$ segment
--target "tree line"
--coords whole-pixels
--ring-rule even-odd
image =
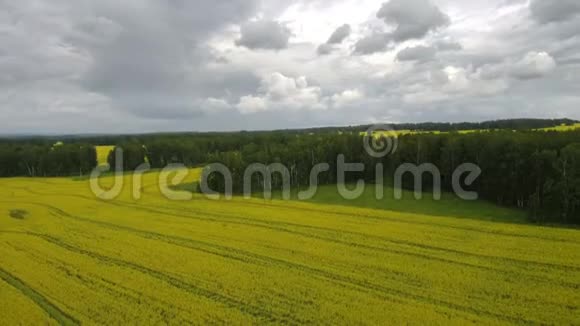
[[[519,130],[511,127],[550,127],[563,122],[550,120],[510,120],[480,124],[479,126],[511,126],[505,131],[487,127],[485,131],[466,134],[452,132],[440,134],[411,134],[398,137],[398,151],[382,158],[372,158],[365,150],[359,127],[259,132],[163,134],[120,136],[98,136],[91,138],[72,138],[63,143],[54,143],[54,139],[0,140],[0,176],[58,176],[88,174],[97,164],[94,145],[114,145],[124,150],[122,166],[125,171],[131,171],[147,161],[153,169],[176,163],[191,167],[220,163],[228,167],[232,174],[234,192],[243,192],[244,173],[251,164],[256,163],[267,165],[279,163],[287,167],[291,185],[296,189],[310,186],[312,169],[320,163],[327,163],[330,169],[318,176],[318,184],[334,184],[338,183],[337,156],[344,155],[345,162],[362,163],[367,167],[364,171],[346,174],[345,183],[353,183],[360,179],[372,184],[377,178],[376,166],[380,163],[383,167],[381,172],[388,185],[400,164],[411,163],[419,166],[426,163],[432,164],[440,170],[443,190],[452,191],[452,174],[462,163],[473,163],[481,168],[482,174],[468,189],[477,192],[481,198],[498,204],[528,210],[532,220],[541,223],[569,223],[580,224],[580,131],[554,132]],[[225,192],[225,181],[217,172],[208,178],[211,189]],[[265,179],[259,174],[254,174],[251,180],[252,190],[263,191]],[[280,189],[283,184],[283,175],[276,173],[272,179],[272,189]],[[403,186],[410,189],[415,185],[411,174],[403,177]],[[428,190],[434,186],[431,178],[424,177],[422,187]],[[110,167],[115,167],[117,159],[113,151],[109,156]]]
[[[0,142],[0,177],[14,177],[18,176],[37,177],[48,177],[81,175],[85,175],[91,172],[97,165],[97,154],[94,146],[89,144],[64,144],[59,142],[51,144],[44,142],[20,142]]]
[[[369,184],[375,182],[377,176],[375,167],[380,163],[383,167],[381,173],[392,186],[394,172],[403,164],[411,163],[417,166],[427,163],[436,166],[441,173],[442,189],[450,192],[453,188],[452,179],[453,172],[464,163],[473,163],[481,168],[483,174],[467,189],[478,192],[480,198],[502,205],[528,210],[532,220],[541,223],[569,223],[580,224],[580,131],[559,132],[502,130],[479,132],[467,134],[454,133],[440,134],[411,134],[398,137],[398,151],[379,159],[371,157],[363,147],[363,136],[358,132],[346,132],[298,133],[285,131],[192,136],[168,135],[161,137],[146,137],[121,144],[125,151],[123,167],[130,170],[147,161],[154,168],[162,168],[169,164],[180,163],[190,167],[216,163],[224,164],[232,172],[233,188],[234,193],[242,193],[246,168],[255,163],[267,165],[279,163],[288,168],[288,176],[274,172],[271,181],[272,189],[282,189],[284,177],[288,177],[293,188],[305,188],[310,186],[312,169],[320,163],[328,163],[329,170],[317,176],[318,184],[336,184],[338,180],[337,156],[342,155],[347,163],[364,163],[366,170],[347,174],[345,182],[350,184],[362,179]],[[225,192],[225,179],[218,173],[209,174],[209,185],[213,190]],[[251,188],[256,191],[263,191],[265,187],[264,178],[260,173],[251,176]],[[404,175],[403,188],[413,189],[415,180],[412,175]],[[429,190],[433,188],[432,178],[426,177],[422,179],[423,189]],[[112,154],[110,158],[111,167],[116,160]]]

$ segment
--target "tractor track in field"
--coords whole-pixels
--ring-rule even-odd
[[[371,292],[380,298],[389,301],[402,302],[393,297],[439,306],[458,311],[475,315],[482,315],[500,320],[522,324],[531,324],[535,322],[526,319],[504,315],[475,308],[428,297],[374,284],[347,276],[343,276],[306,266],[288,262],[271,257],[253,254],[257,258],[319,276],[323,279],[339,285],[365,293]],[[288,322],[296,324],[302,324],[309,321],[293,320],[289,314],[281,317],[265,316],[264,312],[256,313],[256,307],[249,307],[237,300],[225,297],[217,293],[203,289],[161,272],[127,261],[107,256],[91,251],[75,247],[51,236],[38,234],[29,234],[39,237],[52,244],[72,252],[90,257],[104,263],[135,270],[166,282],[175,287],[190,293],[204,297],[222,303],[231,308],[237,308],[241,311],[257,318],[270,317],[266,320],[273,322]],[[243,308],[239,309],[241,304]]]
[[[304,228],[316,231],[328,232],[337,235],[349,235],[368,239],[371,238],[377,241],[434,251],[453,254],[460,256],[504,262],[514,264],[537,267],[559,269],[565,271],[569,271],[580,272],[580,267],[559,264],[531,261],[506,257],[493,256],[467,252],[459,250],[434,246],[408,241],[395,239],[357,232],[292,223],[284,222],[275,222],[227,214],[225,213],[218,214],[210,212],[191,209],[180,209],[143,205],[139,205],[121,202],[98,201],[115,206],[134,209],[156,214],[160,214],[168,216],[189,219],[193,219],[211,222],[221,223],[226,222],[228,223],[270,229],[276,231],[295,234],[316,239],[374,250],[386,251],[393,250],[385,248],[366,245],[353,242],[345,242],[330,238],[313,235],[309,233],[295,231],[284,227]],[[424,258],[441,259],[442,262],[457,264],[469,267],[488,269],[493,269],[489,267],[477,265],[426,255],[402,251],[398,251],[411,255],[420,255],[419,258]],[[81,196],[85,199],[90,200],[96,200],[88,198]],[[182,214],[186,212],[190,214]]]
[[[364,293],[371,293],[384,300],[393,301],[393,297],[444,307],[448,309],[481,316],[481,315],[508,322],[530,324],[534,322],[522,318],[505,315],[458,304],[418,294],[409,293],[401,290],[370,283],[366,281],[353,278],[306,266],[267,256],[246,252],[232,248],[206,243],[205,245],[240,254],[272,264],[276,264],[315,275],[327,281]],[[184,238],[174,237],[152,232],[140,230],[118,225],[71,215],[60,209],[44,204],[36,204],[50,209],[60,216],[82,221],[101,226],[106,228],[125,231],[187,248],[198,249],[198,245],[202,242]],[[50,237],[44,239],[56,245],[63,244],[65,249],[92,257],[96,259],[101,259],[105,262],[117,262],[121,265],[127,263],[134,269],[163,279],[165,274],[136,264],[113,258],[65,244],[61,241],[48,240]],[[167,276],[171,285],[191,291],[195,294],[197,287],[188,288],[188,284],[171,276]],[[211,292],[205,296],[211,299],[215,293]],[[183,245],[194,243],[193,247]],[[395,302],[400,301],[395,298]]]
[[[243,302],[197,286],[186,282],[168,274],[131,262],[116,258],[103,255],[99,253],[79,248],[49,235],[33,233],[27,233],[27,235],[37,237],[51,244],[66,250],[72,252],[92,258],[103,264],[115,266],[136,271],[164,282],[174,287],[196,296],[202,297],[221,304],[226,307],[234,309],[263,321],[275,323],[303,324],[309,321],[298,320],[288,314],[278,315],[256,306],[249,305]]]
[[[566,239],[558,239],[533,235],[520,234],[502,231],[500,230],[483,230],[476,228],[461,226],[456,226],[430,222],[412,221],[392,217],[368,214],[353,214],[330,210],[326,210],[319,208],[310,208],[294,206],[290,207],[282,205],[275,204],[271,202],[267,203],[259,203],[248,201],[234,201],[238,204],[256,207],[267,207],[281,209],[293,209],[315,213],[321,213],[325,214],[336,215],[353,218],[360,218],[381,221],[385,221],[410,225],[420,225],[464,231],[468,231],[476,233],[490,234],[500,236],[535,239],[539,240],[566,243],[580,244],[580,241],[575,241]],[[394,212],[392,213],[401,214],[418,215],[414,213]],[[428,215],[436,219],[437,215]],[[348,206],[344,206],[344,208],[348,208]]]
[[[241,221],[249,221],[255,224],[241,222],[237,224],[254,226],[271,225],[277,227],[271,229],[283,232],[291,230],[279,228],[279,226],[288,227],[302,228],[331,233],[335,235],[342,235],[347,234],[355,237],[359,237],[369,239],[373,239],[377,241],[434,251],[454,254],[460,256],[467,256],[480,259],[498,260],[511,263],[536,266],[559,269],[570,271],[580,272],[580,267],[557,264],[530,261],[505,257],[493,256],[467,252],[459,250],[434,246],[408,241],[383,237],[365,233],[315,226],[285,222],[274,222],[265,220],[255,219],[234,215],[224,213],[218,214],[205,211],[197,211],[189,209],[161,208],[170,211],[190,212],[194,211],[195,215],[187,215],[171,213],[157,210],[150,210],[148,212],[183,218],[191,218],[200,219],[204,216],[211,216],[215,218],[208,221],[222,222],[224,217],[233,220],[233,222],[227,221],[234,224],[236,220]],[[138,206],[126,205],[125,207],[138,209]],[[487,268],[483,266],[468,264],[468,266]],[[449,261],[445,262],[453,262],[464,265],[464,262]]]
[[[201,220],[210,222],[223,223],[224,217],[228,218],[227,223],[264,228],[274,226],[269,229],[281,232],[292,233],[308,237],[313,237],[312,235],[293,231],[282,227],[286,226],[309,229],[343,235],[348,234],[357,237],[372,238],[378,241],[435,251],[480,259],[484,259],[528,266],[558,269],[566,271],[580,272],[580,267],[551,263],[531,261],[506,257],[493,256],[467,252],[459,250],[427,245],[414,242],[383,237],[358,232],[338,230],[330,228],[318,227],[300,224],[283,222],[275,222],[232,215],[224,213],[218,214],[205,211],[196,211],[191,208],[169,208],[146,205],[138,205],[120,201],[105,201],[80,195],[66,195],[120,207],[130,208],[156,214],[162,214],[168,216]],[[472,264],[436,257],[447,262],[475,268],[491,269],[491,267]],[[551,241],[579,244],[579,242],[523,235],[516,235],[521,237]],[[411,222],[395,219],[397,222],[433,226],[442,226],[435,223]],[[240,202],[242,204],[283,208],[289,209],[288,207],[276,205],[261,205],[256,203]],[[496,233],[461,227],[457,229],[499,235]],[[314,208],[307,211],[331,214],[335,213]],[[392,219],[358,215],[358,217],[382,220],[390,220]],[[316,235],[317,240],[336,242],[334,239],[330,240]],[[354,216],[343,213],[336,213],[337,215],[353,217]],[[435,258],[435,257],[427,255],[418,258]],[[376,247],[370,246],[366,249],[376,250]],[[183,211],[191,214],[184,215]],[[25,190],[34,193],[31,189]],[[417,253],[408,253],[413,256]],[[191,215],[192,211],[197,214]],[[345,243],[351,246],[352,243]],[[212,220],[208,216],[214,217]],[[41,195],[47,194],[37,193]]]
[[[453,254],[466,257],[472,257],[477,259],[496,260],[506,263],[563,270],[564,271],[580,271],[580,267],[527,261],[509,258],[468,253],[451,249],[429,246],[406,241],[402,241],[349,231],[342,231],[334,229],[281,222],[270,222],[262,220],[239,217],[229,217],[230,221],[223,218],[229,216],[203,212],[196,213],[201,215],[184,215],[123,203],[104,202],[111,205],[125,208],[129,208],[174,217],[220,223],[226,222],[232,224],[262,228],[332,243],[381,253],[386,252],[403,256],[408,256],[487,271],[491,271],[515,277],[525,277],[534,281],[575,288],[580,288],[580,284],[562,282],[513,272],[488,266],[484,266],[410,251],[370,245],[351,241],[341,240],[332,237],[297,231],[280,226],[303,228],[330,233],[338,236],[349,234],[356,237],[369,238],[382,242],[440,252]],[[42,206],[56,211],[61,215],[71,217],[71,215],[51,205],[35,203],[28,203]],[[80,219],[93,223],[103,223],[123,228],[123,226],[116,225],[85,218]],[[219,254],[223,257],[236,260],[241,260],[237,257],[224,254]],[[235,249],[222,246],[221,250],[233,250]],[[142,231],[135,229],[129,229],[135,231]],[[202,251],[204,249],[194,248]],[[191,209],[186,212],[191,213]],[[203,245],[208,246],[208,242]],[[206,217],[213,216],[213,218]]]
[[[148,310],[154,310],[161,315],[169,314],[173,310],[178,311],[184,315],[186,315],[190,312],[174,305],[169,302],[150,296],[138,291],[131,289],[120,284],[109,281],[100,277],[88,274],[83,276],[70,270],[67,266],[71,266],[67,262],[54,258],[54,262],[44,258],[47,265],[49,265],[67,275],[68,279],[76,279],[82,284],[95,292],[101,291],[116,299],[121,297],[126,301],[136,305],[140,305],[144,304],[142,299],[144,298],[150,302],[146,303]],[[173,320],[173,322],[177,322],[181,324],[188,321],[182,319],[181,321]],[[34,236],[30,233],[21,233],[25,235]],[[37,260],[44,257],[36,256]],[[46,241],[46,239],[41,239]]]
[[[201,220],[205,221],[223,223],[225,217],[229,219],[228,223],[264,228],[270,225],[275,226],[270,229],[281,232],[291,233],[293,231],[276,226],[287,226],[311,229],[338,234],[349,234],[356,237],[372,238],[378,241],[436,251],[481,259],[497,260],[520,265],[559,269],[566,271],[580,272],[580,267],[549,263],[530,261],[506,257],[492,256],[433,246],[407,241],[388,238],[358,232],[348,231],[284,222],[274,222],[226,214],[217,214],[205,211],[196,211],[191,208],[169,208],[154,206],[133,204],[121,201],[106,201],[81,195],[66,194],[71,196],[114,206],[134,209],[168,216]],[[445,226],[435,223],[419,222],[415,221],[411,222],[400,219],[384,218],[375,216],[359,215],[357,217],[386,221],[394,220],[401,223],[443,227],[497,235],[512,236],[510,234],[491,232],[462,227]],[[580,242],[516,234],[515,236],[550,241],[579,244]],[[307,211],[352,217],[354,216],[341,212],[337,213],[308,207]],[[263,207],[264,206],[289,209],[289,207],[272,204],[263,205],[249,202],[239,202],[240,204]],[[490,267],[449,260],[442,258],[447,262],[477,268],[490,268]],[[36,192],[27,188],[22,189],[42,196],[47,194]],[[337,242],[321,237],[317,237],[318,240]],[[198,215],[184,215],[183,212],[191,213],[193,211]],[[312,236],[303,233],[293,232],[297,234],[308,237]],[[427,255],[421,258],[433,257]],[[372,245],[367,248],[373,250]],[[213,219],[207,218],[212,215]],[[180,215],[174,212],[179,211]]]
[[[552,284],[567,288],[561,292],[575,299],[572,289],[580,289],[580,283],[574,275],[580,271],[580,266],[562,251],[553,258],[541,255],[545,250],[535,250],[530,254],[505,252],[514,245],[492,245],[487,251],[481,245],[464,247],[455,244],[454,230],[463,231],[467,238],[470,232],[491,235],[489,240],[513,242],[519,245],[533,245],[534,240],[545,241],[546,253],[562,244],[561,250],[575,250],[580,243],[567,233],[529,232],[527,228],[502,230],[483,224],[480,230],[469,224],[464,226],[428,219],[424,221],[406,220],[404,215],[384,216],[364,211],[350,213],[346,210],[333,211],[331,205],[327,208],[292,206],[276,202],[234,201],[213,205],[165,205],[159,200],[146,201],[141,205],[128,199],[111,202],[79,194],[62,194],[63,200],[79,198],[71,213],[52,205],[21,201],[25,204],[44,207],[40,216],[55,216],[57,223],[73,225],[45,233],[22,232],[37,239],[60,254],[66,251],[88,257],[92,264],[104,264],[148,275],[178,290],[224,305],[222,297],[234,300],[224,303],[226,307],[238,310],[259,320],[288,324],[313,322],[310,318],[295,318],[282,307],[292,304],[302,305],[300,301],[284,296],[285,292],[267,294],[266,289],[261,289],[259,299],[248,302],[239,294],[230,294],[214,288],[211,281],[189,277],[152,260],[142,261],[132,256],[101,249],[90,241],[77,239],[75,236],[90,235],[89,228],[95,230],[95,238],[110,243],[122,234],[133,241],[123,241],[129,248],[138,249],[131,243],[148,239],[147,244],[154,247],[162,242],[173,246],[163,246],[164,250],[189,249],[242,263],[284,270],[335,285],[335,290],[342,288],[388,301],[431,308],[443,315],[452,316],[454,311],[459,315],[487,317],[497,321],[521,324],[536,324],[545,319],[544,315],[519,313],[511,308],[524,308],[527,304],[572,310],[578,308],[561,300],[548,300],[538,295]],[[390,276],[398,271],[352,259],[335,260],[325,256],[321,263],[311,263],[309,259],[315,259],[317,255],[306,250],[295,256],[279,241],[271,246],[273,253],[259,245],[259,241],[278,232],[289,234],[284,239],[308,243],[331,250],[343,250],[342,246],[353,248],[351,253],[377,259],[389,257],[399,259],[396,255],[412,257],[402,260],[425,266],[434,266],[455,271],[461,266],[499,274],[489,278],[510,289],[520,289],[518,279],[524,279],[530,284],[535,284],[543,289],[529,295],[515,296],[513,305],[501,291],[476,292],[466,298],[460,293],[440,286],[430,291],[427,284],[405,282],[413,272]],[[407,225],[423,232],[423,229],[440,234],[430,240],[415,239],[405,232],[398,234],[382,233],[373,229],[374,221],[385,222],[385,227],[396,227],[397,231]],[[16,192],[5,203],[14,204],[21,198],[55,204],[56,195],[15,186]],[[217,222],[232,230],[261,234],[256,239],[240,238],[228,234],[219,236],[217,232],[203,234],[193,229],[197,226],[206,226],[213,231]],[[309,213],[319,214],[315,224],[283,218],[284,214],[272,216],[268,209],[293,212],[299,216],[305,216]],[[74,267],[61,259],[54,257],[52,268],[59,268],[59,264],[67,265],[57,273],[64,275],[72,273],[71,278],[79,277]],[[266,302],[273,308],[258,316],[241,309],[260,308]],[[487,278],[492,273],[481,273],[465,268],[467,276]],[[80,279],[88,282],[99,281],[98,277],[82,274]],[[365,228],[349,227],[349,223],[364,222]],[[62,310],[71,312],[76,311],[63,303],[59,303]],[[325,222],[335,216],[338,223],[329,226]],[[119,221],[114,219],[126,211],[129,215]],[[71,192],[71,188],[60,187],[56,191]],[[158,229],[164,222],[171,226],[164,230]],[[85,212],[86,208],[95,210],[105,214]],[[23,244],[19,249],[29,253],[29,248]],[[376,273],[374,278],[366,277],[364,273]],[[11,245],[11,238],[7,238],[2,244]],[[12,221],[9,226],[27,223]],[[38,257],[39,250],[33,250],[33,257]],[[149,221],[140,226],[134,222]],[[427,260],[443,263],[427,264]],[[239,206],[239,212],[235,210],[234,204]],[[278,297],[291,300],[277,300]],[[309,300],[304,305],[314,303]]]
[[[70,280],[79,281],[79,283],[86,287],[92,292],[102,292],[107,294],[116,299],[121,298],[134,304],[143,304],[141,298],[145,297],[153,303],[158,304],[154,306],[148,303],[147,307],[149,310],[154,309],[162,315],[162,314],[171,312],[164,308],[173,309],[185,314],[190,313],[184,309],[177,307],[170,303],[150,296],[147,296],[142,293],[123,286],[123,285],[114,283],[97,276],[96,277],[89,274],[82,275],[70,270],[70,264],[55,257],[49,259],[45,254],[40,251],[27,248],[23,248],[7,243],[7,245],[17,250],[24,251],[29,259],[41,265],[45,264],[64,274]],[[40,241],[45,239],[29,232],[7,232],[9,233],[39,238]],[[106,320],[95,320],[95,316],[84,315],[88,318],[95,322],[105,324]],[[123,293],[120,289],[127,291]],[[181,320],[182,323],[188,320]]]
[[[364,214],[354,214],[331,210],[327,210],[320,208],[311,208],[295,206],[290,207],[269,202],[259,203],[248,201],[234,200],[233,202],[237,204],[263,208],[266,207],[281,209],[288,209],[342,216],[352,218],[361,218],[381,221],[385,221],[411,225],[420,225],[464,231],[510,237],[534,239],[562,243],[567,243],[580,244],[580,241],[575,241],[568,239],[560,239],[535,235],[521,234],[496,230],[482,230],[474,227],[470,227],[449,225],[431,222],[413,221],[380,215]],[[59,194],[59,196],[64,196],[75,197],[93,201],[97,201],[103,203],[113,203],[111,202],[77,194]],[[32,190],[28,187],[14,187],[38,195],[50,196],[51,194],[39,192]],[[393,212],[399,214],[404,214],[400,212]],[[131,205],[130,203],[124,202],[123,203]],[[410,212],[409,215],[416,215]],[[123,201],[115,201],[118,203]]]
[[[98,277],[96,278],[97,282],[103,282],[108,285],[106,292],[113,294],[118,293],[132,301],[141,302],[136,298],[145,297],[153,302],[156,302],[174,310],[182,312],[186,315],[192,312],[166,301],[158,299],[154,297],[148,296],[140,292],[124,286],[121,284]],[[4,232],[0,231],[0,233],[5,233],[18,234],[37,238],[67,251],[83,255],[96,260],[100,263],[107,263],[91,255],[87,255],[85,250],[70,244],[67,244],[63,241],[55,237],[50,235],[31,232]],[[214,252],[203,250],[198,250],[208,254],[217,255],[224,258],[234,259],[245,263],[252,264],[256,263],[248,260],[230,255],[219,255]],[[193,249],[191,246],[181,246],[173,242],[169,242],[156,239],[147,238],[145,239],[160,241],[184,248]],[[42,257],[36,256],[37,258],[42,259],[48,264],[52,265],[56,268],[62,270],[62,266],[58,266]],[[115,288],[121,288],[134,294],[133,296],[129,296],[125,293],[119,291]],[[210,323],[215,320],[213,315],[211,320],[206,320],[205,322]],[[125,267],[117,264],[108,264],[118,267]],[[153,275],[147,274],[149,276],[159,280],[161,280]],[[295,304],[295,300],[287,303],[289,305]],[[102,290],[102,287],[95,287],[95,290]],[[80,276],[76,274],[70,276],[78,278]],[[88,280],[92,284],[96,282],[92,280]],[[300,323],[311,322],[309,321],[300,321]],[[66,262],[58,261],[62,264],[66,264]],[[179,291],[184,289],[176,287]],[[104,255],[96,253],[99,255],[105,256]],[[87,279],[80,277],[84,280]]]
[[[135,304],[142,305],[146,305],[149,313],[153,309],[161,316],[169,315],[178,312],[182,314],[176,316],[171,320],[166,320],[165,323],[174,322],[183,325],[188,325],[192,322],[184,317],[178,317],[190,315],[191,311],[164,300],[143,293],[119,283],[111,281],[99,276],[91,276],[89,273],[84,276],[71,271],[66,267],[71,265],[57,258],[48,259],[46,255],[40,251],[27,248],[20,248],[8,243],[6,244],[17,250],[24,251],[31,260],[40,264],[44,263],[65,274],[70,279],[78,279],[81,283],[92,291],[97,292],[101,291],[115,298],[122,298]],[[60,245],[47,240],[45,237],[54,238],[49,236],[30,232],[16,231],[0,231],[0,233],[4,233],[27,236],[36,238],[54,245],[70,253],[72,251]],[[99,323],[106,324],[106,321],[96,321],[94,315],[89,315],[78,312],[84,316],[89,320]],[[214,320],[212,316],[212,320],[205,320],[205,322],[210,323]],[[150,304],[155,302],[155,306]],[[143,299],[149,300],[144,302]],[[98,263],[103,263],[99,260]]]
[[[73,317],[67,314],[41,294],[29,286],[21,280],[7,271],[0,267],[0,279],[1,279],[16,289],[33,302],[40,308],[46,312],[50,317],[61,325],[69,326],[70,325],[80,325],[80,322]]]

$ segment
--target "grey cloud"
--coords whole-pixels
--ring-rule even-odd
[[[397,61],[410,61],[425,62],[430,61],[434,59],[437,52],[435,48],[427,46],[417,46],[413,47],[408,47],[398,52],[397,57]]]
[[[532,51],[518,58],[513,58],[507,59],[501,62],[486,64],[477,68],[477,77],[483,80],[492,80],[509,78],[510,77],[516,80],[525,81],[544,78],[551,74],[557,69],[558,65],[554,59],[549,53]]]
[[[262,21],[248,22],[241,26],[241,38],[236,41],[236,45],[246,47],[250,49],[264,49],[279,50],[287,48],[289,40],[292,32],[285,26],[278,22],[274,21],[260,20]]]
[[[449,78],[447,74],[441,70],[434,70],[429,73],[430,81],[434,84],[438,85],[445,84],[449,82]]]
[[[330,37],[327,42],[327,44],[339,44],[341,43],[350,35],[351,31],[351,26],[347,24],[345,24],[336,29]]]
[[[194,1],[151,2],[102,0],[81,2],[58,1],[53,3],[0,2],[0,42],[6,50],[0,61],[0,85],[7,84],[0,92],[0,103],[13,113],[3,112],[4,116],[33,114],[40,116],[36,110],[56,112],[102,113],[101,120],[112,120],[99,127],[113,126],[113,118],[132,116],[135,124],[144,124],[146,120],[182,119],[187,118],[199,119],[203,109],[198,105],[208,98],[233,99],[256,88],[259,82],[250,67],[233,67],[223,62],[216,65],[216,54],[205,44],[211,37],[222,32],[225,27],[245,22],[259,10],[260,0],[218,0],[211,3]],[[79,123],[71,114],[70,119],[54,119],[51,129]]]
[[[570,19],[580,14],[580,1],[576,0],[532,0],[530,4],[530,8],[533,18],[541,24],[564,21]]]
[[[438,51],[458,51],[463,49],[463,47],[460,43],[452,41],[440,41],[435,44],[435,46]]]
[[[325,43],[323,44],[321,44],[317,49],[317,53],[320,55],[327,55],[333,52],[333,46],[329,44]]]
[[[448,16],[440,11],[430,0],[392,0],[383,4],[376,16],[384,21],[387,25],[396,26],[392,33],[376,32],[361,39],[355,45],[355,54],[361,54],[363,55],[386,51],[390,42],[402,42],[413,39],[419,39],[425,37],[428,33],[450,24],[450,20]],[[458,45],[443,43],[444,50],[452,50]]]
[[[391,35],[384,33],[378,33],[374,33],[361,39],[355,44],[354,53],[361,55],[366,55],[385,51],[388,47],[391,40]]]
[[[430,32],[446,26],[450,24],[450,18],[429,0],[392,0],[383,4],[377,15],[377,18],[383,19],[387,25],[396,25],[393,35],[394,40],[400,42],[412,39],[419,39],[425,36]]]
[[[499,79],[504,77],[506,73],[506,69],[505,65],[501,64],[489,64],[481,66],[477,70],[478,74],[480,78],[486,80],[490,80]]]
[[[208,63],[215,62],[215,57],[210,50],[203,46],[203,42],[228,24],[237,23],[246,20],[256,8],[256,1],[220,1],[223,8],[196,2],[178,1],[167,4],[156,3],[149,5],[145,4],[115,5],[107,2],[96,4],[91,15],[79,22],[80,26],[86,26],[85,19],[96,20],[92,17],[107,17],[96,21],[103,21],[118,28],[110,28],[116,33],[109,33],[103,38],[103,28],[85,28],[83,34],[74,33],[68,39],[71,44],[89,55],[92,62],[82,77],[80,84],[89,91],[105,95],[112,100],[112,105],[119,110],[125,110],[139,117],[178,119],[198,116],[200,111],[196,103],[200,97],[212,96],[223,97],[226,89],[235,91],[238,85],[251,84],[252,78],[244,77],[244,83],[235,78],[236,72],[217,68],[209,68]]]
[[[342,54],[323,59],[313,57],[311,44],[299,40],[285,51],[250,51],[230,46],[236,36],[233,26],[239,26],[258,15],[266,20],[280,19],[284,7],[297,1],[219,0],[210,2],[177,0],[169,2],[97,0],[11,1],[0,0],[0,108],[2,132],[74,133],[93,132],[142,132],[172,130],[226,130],[305,127],[316,125],[345,125],[385,120],[412,121],[456,121],[528,116],[533,117],[566,116],[580,120],[580,76],[580,40],[577,36],[580,25],[574,10],[537,9],[567,3],[554,1],[535,2],[536,13],[510,0],[510,11],[496,5],[503,0],[493,0],[489,3],[457,0],[431,0],[453,10],[453,16],[474,18],[470,20],[457,20],[457,25],[443,31],[444,22],[425,24],[434,15],[410,14],[401,9],[396,16],[408,19],[374,19],[362,23],[370,32],[352,48],[359,55],[392,50],[408,31],[425,39],[437,52],[436,59],[423,64],[405,65]],[[257,93],[263,76],[275,71],[283,72],[285,76],[305,76],[321,89],[322,98],[356,89],[365,96],[353,106],[334,111],[284,110],[277,107],[271,112],[242,115],[233,107],[244,96]],[[293,6],[291,14],[285,16],[291,25],[310,24],[303,19],[320,19],[334,4],[327,0],[318,0],[315,7],[301,0],[309,15],[301,16],[300,6]],[[323,52],[339,46],[325,43],[318,49]],[[377,7],[361,8],[372,14]],[[422,15],[428,19],[412,20]],[[458,43],[466,47],[460,52]]]
[[[340,44],[350,35],[351,31],[351,25],[345,24],[336,29],[331,35],[326,43],[320,45],[317,49],[317,53],[322,56],[323,55],[327,55],[331,53],[334,49],[334,45]]]

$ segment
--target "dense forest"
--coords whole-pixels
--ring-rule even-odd
[[[60,176],[83,175],[90,173],[97,164],[97,154],[94,146],[90,144],[64,144],[60,142],[50,144],[46,142],[5,142],[0,142],[0,177],[26,176],[31,177],[49,177]]]
[[[310,184],[310,170],[319,163],[329,163],[330,170],[317,176],[319,184],[333,184],[337,182],[337,156],[343,154],[347,163],[365,163],[365,172],[347,174],[345,182],[350,183],[362,179],[371,184],[376,180],[376,164],[383,163],[383,174],[391,182],[396,169],[403,163],[423,164],[430,163],[438,167],[441,172],[443,190],[452,191],[451,175],[462,163],[474,163],[482,169],[482,175],[468,188],[479,193],[479,197],[499,204],[529,210],[531,219],[540,223],[554,222],[580,224],[580,131],[566,132],[497,131],[466,134],[457,133],[408,135],[398,138],[398,149],[394,154],[378,159],[369,156],[364,148],[362,136],[357,133],[299,135],[280,133],[226,137],[221,141],[201,140],[194,141],[176,140],[157,140],[145,142],[146,150],[133,145],[138,159],[131,159],[136,164],[142,157],[147,156],[153,167],[160,168],[169,163],[184,163],[191,166],[207,163],[220,163],[228,167],[232,172],[234,192],[242,193],[244,172],[249,165],[255,163],[271,164],[280,163],[288,168],[292,187],[304,188]],[[211,189],[225,191],[223,178],[217,173],[209,176]],[[252,177],[252,190],[264,190],[264,180],[259,173]],[[272,189],[279,189],[282,185],[282,174],[273,174]],[[414,180],[405,177],[403,185],[411,190]],[[424,178],[424,190],[433,186],[430,178]]]
[[[421,164],[426,163],[434,164],[441,172],[443,190],[452,191],[452,172],[463,163],[474,163],[481,168],[482,174],[468,189],[478,192],[480,198],[502,205],[528,210],[533,221],[540,223],[567,223],[580,224],[580,131],[554,132],[529,130],[571,122],[567,120],[509,120],[461,126],[462,129],[486,131],[464,134],[453,132],[438,134],[411,134],[398,137],[398,151],[379,159],[371,157],[364,149],[360,127],[291,131],[190,134],[163,134],[135,136],[72,138],[62,143],[51,143],[56,139],[25,139],[0,141],[0,176],[60,176],[86,174],[97,165],[94,145],[115,145],[124,149],[123,170],[131,170],[148,161],[152,168],[162,168],[171,163],[180,163],[189,166],[200,166],[210,163],[220,163],[228,167],[232,173],[234,192],[242,193],[244,172],[249,165],[255,163],[269,164],[280,163],[287,167],[292,188],[304,188],[310,185],[310,172],[318,163],[328,163],[330,170],[317,176],[319,184],[335,184],[337,180],[337,157],[342,153],[347,163],[365,163],[366,171],[347,174],[345,182],[350,183],[361,179],[369,183],[376,182],[376,165],[381,163],[384,168],[380,172],[386,180],[385,184],[392,185],[395,170],[403,163]],[[209,175],[209,183],[213,190],[225,191],[224,177],[214,173]],[[264,189],[264,181],[260,173],[252,176],[252,188],[257,191]],[[272,189],[279,189],[282,185],[282,175],[276,172],[272,179]],[[414,180],[407,175],[402,186],[411,189]],[[433,187],[432,179],[423,177],[425,190]],[[116,155],[110,154],[109,159],[111,166],[115,166]],[[406,129],[420,128],[414,125],[397,128]],[[428,129],[437,125],[424,124],[422,129]],[[458,126],[450,125],[452,130]]]

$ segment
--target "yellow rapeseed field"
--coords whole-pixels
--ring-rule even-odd
[[[97,160],[98,164],[102,166],[104,165],[108,165],[108,157],[110,153],[110,152],[114,150],[115,146],[98,146],[96,147],[97,155]]]
[[[394,324],[415,323],[448,325],[472,323],[497,324],[580,324],[580,231],[518,224],[507,224],[335,206],[253,199],[210,200],[198,194],[185,201],[170,201],[161,196],[157,186],[159,173],[144,174],[143,198],[134,201],[128,176],[121,197],[111,201],[100,200],[90,190],[88,180],[11,178],[0,180],[0,320],[5,325],[25,324],[256,324]],[[199,171],[195,171],[188,180],[197,179]]]
[[[377,137],[383,136],[384,137],[403,136],[407,135],[428,134],[434,134],[438,135],[441,134],[449,134],[449,132],[435,131],[428,131],[406,130],[395,130],[391,131],[377,131],[372,134]],[[563,125],[554,127],[535,129],[535,131],[556,131],[561,132],[572,131],[580,129],[580,122],[572,125]],[[485,129],[477,130],[460,130],[456,132],[463,135],[468,134],[490,132],[490,129]],[[366,135],[366,132],[361,132],[360,135]]]
[[[539,130],[546,131],[560,131],[558,132],[572,131],[580,129],[580,123],[576,123],[578,124],[568,125],[563,125],[555,127],[541,129]]]

